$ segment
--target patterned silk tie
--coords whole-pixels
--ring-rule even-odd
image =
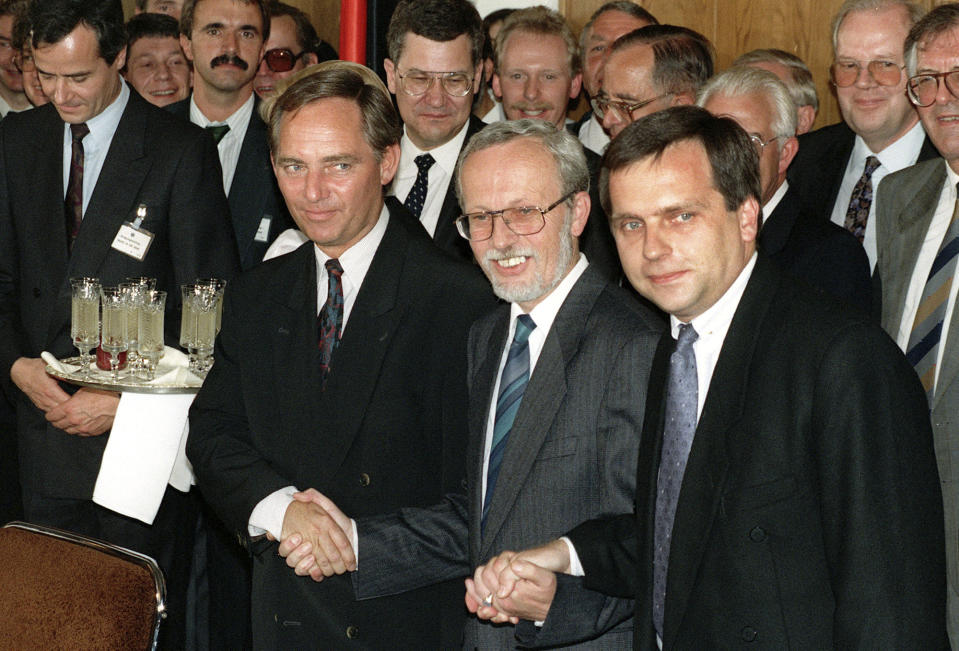
[[[934,396],[935,378],[939,345],[941,338],[945,315],[955,272],[959,247],[959,202],[957,200],[950,222],[932,266],[922,294],[906,350],[908,359],[914,366],[926,391],[930,407]]]
[[[522,314],[517,317],[515,333],[507,355],[507,360],[501,375],[494,420],[494,428],[487,473],[487,483],[482,513],[481,528],[485,528],[485,523],[510,431],[529,380],[530,364],[528,339],[536,325],[528,314]]]
[[[873,188],[871,180],[872,174],[881,164],[876,156],[869,156],[866,161],[863,173],[854,187],[845,218],[845,228],[851,232],[862,243],[865,231],[873,198]]]
[[[337,259],[329,259],[325,264],[328,275],[328,295],[327,300],[318,316],[318,345],[320,353],[320,361],[321,373],[324,383],[328,374],[332,355],[339,342],[342,332],[344,301],[342,282],[343,269]]]
[[[89,134],[89,127],[84,123],[70,125],[72,136],[72,144],[70,168],[65,203],[65,214],[68,249],[71,249],[79,231],[82,219],[84,156],[83,138]]]
[[[414,183],[404,202],[404,204],[417,219],[420,218],[425,201],[428,188],[428,182],[429,170],[435,161],[433,157],[427,153],[416,157],[414,161],[418,169],[417,175]]]
[[[698,395],[698,382],[695,353],[692,345],[699,337],[691,324],[682,324],[680,328],[677,346],[670,358],[663,443],[658,474],[655,520],[654,545],[653,620],[657,632],[662,638],[667,574],[672,531],[678,499],[686,465],[697,425]]]
[[[229,124],[223,124],[221,125],[209,125],[204,128],[211,133],[215,143],[218,145],[223,138],[230,130]]]

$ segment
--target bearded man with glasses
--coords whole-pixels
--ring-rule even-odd
[[[833,19],[834,64],[831,68],[831,82],[835,89],[843,121],[800,136],[800,147],[788,174],[789,180],[805,198],[808,214],[844,226],[863,243],[872,269],[876,261],[875,203],[872,198],[880,182],[886,175],[937,155],[906,95],[903,43],[910,28],[923,14],[922,8],[903,0],[846,0]]]
[[[882,287],[882,326],[896,340],[914,366],[927,390],[943,502],[946,543],[947,595],[946,622],[952,648],[959,648],[959,462],[959,425],[955,422],[959,405],[959,383],[956,372],[959,348],[959,319],[954,315],[958,283],[954,282],[959,226],[956,222],[959,173],[959,37],[959,4],[944,4],[932,10],[911,29],[905,42],[908,96],[918,112],[921,123],[941,155],[888,176],[878,189],[876,214],[878,257],[876,271]]]

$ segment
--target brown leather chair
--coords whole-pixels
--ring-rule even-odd
[[[90,538],[51,528],[13,521],[0,529],[0,649],[155,649],[161,619],[165,616],[166,587],[163,576],[155,561],[148,556]]]

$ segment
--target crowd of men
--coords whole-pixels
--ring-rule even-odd
[[[162,649],[444,648],[959,648],[959,316],[954,320],[959,233],[959,3],[923,12],[906,0],[846,0],[833,18],[831,78],[843,122],[813,130],[819,103],[809,67],[785,50],[755,49],[720,71],[709,39],[685,26],[664,24],[630,0],[602,4],[577,36],[562,15],[543,6],[480,15],[469,0],[399,0],[388,26],[384,80],[362,65],[339,61],[301,10],[274,0],[140,0],[126,23],[120,0],[0,0],[0,387],[0,514],[85,534],[152,555],[166,576],[169,609],[159,637]],[[167,490],[151,524],[95,504],[93,492],[121,395],[55,381],[40,354],[70,357],[70,278],[97,277],[106,285],[145,275],[168,293],[168,340],[176,346],[180,285],[210,276],[228,281],[214,365],[191,407],[187,448],[198,491]],[[131,227],[150,243],[136,251],[116,243]],[[576,122],[567,117],[578,101],[587,109]],[[130,225],[141,204],[148,218]]]

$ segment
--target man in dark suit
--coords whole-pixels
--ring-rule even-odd
[[[872,269],[876,260],[874,191],[885,175],[937,156],[906,96],[906,77],[902,45],[911,26],[921,17],[924,10],[916,4],[902,0],[875,2],[848,0],[840,8],[833,20],[833,45],[835,61],[830,71],[843,122],[818,129],[800,137],[800,148],[788,173],[789,180],[803,198],[806,213],[813,218],[831,221],[849,230],[863,243]]]
[[[486,125],[470,113],[475,93],[482,92],[482,61],[484,38],[481,19],[474,5],[468,0],[401,0],[392,15],[387,36],[389,58],[384,60],[389,90],[394,94],[397,108],[404,125],[399,168],[388,192],[405,205],[440,248],[466,261],[472,261],[472,255],[466,242],[457,234],[454,222],[460,213],[452,178],[457,157],[469,138]]]
[[[877,192],[877,234],[878,256],[876,271],[882,291],[882,326],[897,342],[920,376],[928,399],[944,507],[947,575],[947,626],[953,648],[959,648],[959,428],[956,417],[959,406],[959,316],[955,311],[957,288],[955,273],[957,182],[959,178],[959,147],[948,117],[955,115],[959,102],[947,75],[959,66],[959,50],[955,49],[959,32],[959,6],[953,3],[936,7],[914,26],[906,40],[910,97],[930,138],[943,156],[887,176]]]
[[[322,509],[291,497],[297,489],[318,488],[358,516],[432,504],[464,483],[466,439],[466,337],[471,321],[492,307],[493,298],[475,268],[450,259],[439,251],[419,226],[395,217],[383,204],[382,187],[391,181],[399,159],[400,124],[386,90],[372,71],[356,64],[338,61],[321,64],[316,73],[298,81],[276,100],[271,144],[275,173],[297,225],[312,241],[251,271],[229,286],[216,362],[191,410],[191,438],[187,449],[204,495],[229,528],[253,550],[253,640],[255,648],[334,648],[355,642],[371,648],[394,648],[398,642],[414,640],[424,648],[443,648],[458,642],[463,627],[456,583],[426,588],[409,597],[389,597],[356,604],[348,577],[339,577],[319,584],[296,577],[264,535],[283,541],[295,533],[310,541]]]
[[[763,648],[943,648],[945,644],[945,582],[941,500],[924,394],[909,364],[879,327],[789,280],[755,248],[761,194],[756,152],[747,134],[730,119],[714,117],[701,109],[681,107],[663,111],[633,124],[611,143],[604,160],[604,199],[608,201],[617,242],[630,283],[669,314],[673,337],[663,338],[654,359],[639,459],[635,513],[587,522],[560,539],[518,557],[503,555],[476,573],[498,616],[537,593],[545,571],[519,559],[525,558],[552,569],[583,574],[586,587],[636,599],[636,648],[671,649],[729,648],[751,643]]]
[[[631,508],[634,488],[634,472],[645,397],[645,377],[662,325],[660,319],[606,279],[578,251],[577,240],[588,217],[588,171],[579,141],[571,134],[539,119],[492,124],[470,142],[461,157],[458,185],[466,214],[461,226],[499,297],[509,302],[473,325],[469,342],[470,430],[467,492],[459,491],[434,507],[358,519],[357,524],[360,564],[353,581],[360,598],[410,590],[452,577],[464,577],[491,555],[554,537],[584,519]],[[587,648],[625,648],[632,641],[632,602],[609,598],[584,589],[580,580],[566,577],[558,583],[551,608],[538,616],[544,626],[496,627],[472,618],[467,626],[463,648],[515,648],[519,645],[553,646],[556,639]],[[511,363],[517,333],[527,333],[528,385],[521,391],[512,425],[503,425]],[[300,574],[316,568],[312,545],[292,550],[280,547]],[[501,208],[537,205],[528,221]],[[338,525],[351,535],[352,525],[341,518]]]
[[[203,133],[147,103],[119,78],[126,54],[121,2],[88,3],[81,0],[52,0],[31,5],[32,46],[40,79],[52,104],[5,119],[0,128],[0,352],[9,395],[17,396],[19,443],[26,518],[100,538],[156,556],[167,577],[172,615],[163,629],[171,648],[181,648],[189,551],[194,523],[189,497],[169,487],[152,527],[95,505],[91,498],[118,401],[118,394],[61,385],[45,374],[40,352],[48,351],[60,359],[74,354],[70,333],[71,277],[95,277],[112,286],[133,275],[157,278],[157,288],[167,292],[167,322],[174,325],[180,285],[202,277],[232,278],[238,266],[214,149]],[[148,249],[122,250],[113,244],[142,203],[148,212],[140,227],[153,235]],[[67,155],[84,163],[64,165]]]
[[[696,103],[716,115],[732,118],[748,133],[760,156],[762,222],[758,243],[764,254],[790,274],[868,313],[872,312],[872,286],[866,254],[853,235],[838,225],[810,217],[803,213],[801,199],[786,180],[787,170],[799,147],[795,134],[798,116],[795,104],[786,86],[771,72],[738,65],[713,77],[700,92]]]
[[[567,105],[571,99],[578,97],[582,81],[581,62],[578,44],[567,22],[558,12],[540,6],[514,11],[505,21],[496,39],[493,90],[501,99],[506,118],[511,120],[529,118],[544,120],[565,129]],[[585,150],[590,177],[591,213],[580,240],[580,247],[592,265],[617,283],[622,273],[606,218],[598,198],[598,180],[600,156],[589,150]]]
[[[262,261],[268,247],[279,234],[293,225],[270,168],[266,126],[258,114],[258,103],[253,92],[254,79],[270,29],[270,17],[267,0],[240,2],[233,0],[187,0],[184,4],[180,27],[181,46],[194,68],[194,86],[191,98],[169,105],[170,112],[207,129],[215,138],[223,172],[223,186],[228,198],[242,269],[248,269]]]

